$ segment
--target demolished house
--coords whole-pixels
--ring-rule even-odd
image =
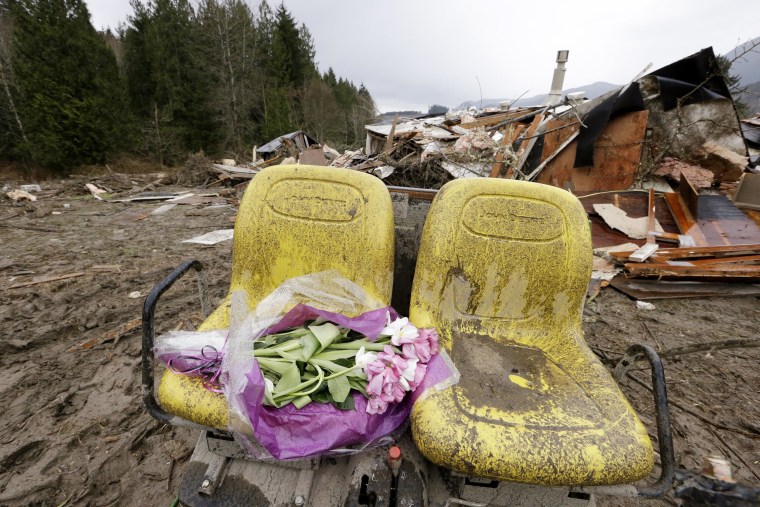
[[[579,92],[563,98],[559,95],[567,52],[559,52],[552,88],[544,105],[529,107],[476,108],[414,118],[394,118],[391,123],[367,125],[365,147],[340,154],[300,131],[282,136],[257,150],[265,159],[242,169],[216,167],[222,178],[250,178],[262,168],[273,163],[328,165],[368,172],[384,180],[387,185],[431,190],[424,194],[429,200],[444,183],[456,178],[487,177],[532,181],[564,188],[580,198],[588,212],[600,269],[594,276],[625,291],[626,279],[647,279],[661,294],[668,284],[722,280],[760,282],[760,226],[760,204],[760,181],[750,168],[751,155],[756,152],[760,122],[757,118],[741,121],[711,47],[693,55],[649,73],[590,101]],[[689,286],[694,295],[704,295],[696,285]]]
[[[319,144],[317,140],[302,130],[298,130],[281,136],[256,149],[256,153],[261,156],[264,160],[270,160],[274,158],[298,157],[296,156],[313,145]]]
[[[742,128],[753,143],[757,119],[740,123],[734,104],[711,47],[648,74],[590,101],[576,95],[541,106],[502,110],[469,110],[411,119],[397,119],[388,125],[368,125],[365,151],[335,160],[332,164],[375,173],[390,185],[437,188],[453,178],[488,177],[533,181],[568,189],[580,198],[589,214],[595,245],[606,258],[610,273],[624,272],[617,280],[648,278],[660,291],[689,279],[693,295],[703,295],[693,281],[760,281],[760,227],[731,201],[743,186],[742,200],[758,202],[758,181],[748,170],[750,159]],[[613,255],[602,250],[625,244],[628,248]],[[632,230],[626,219],[637,224]],[[752,210],[752,203],[741,207]]]

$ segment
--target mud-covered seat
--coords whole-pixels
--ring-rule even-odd
[[[260,172],[251,182],[242,199],[236,220],[233,244],[232,273],[229,294],[220,306],[199,326],[199,330],[225,329],[229,326],[230,299],[233,291],[246,289],[251,309],[287,278],[333,269],[362,287],[368,294],[384,304],[390,304],[392,285],[394,245],[393,213],[390,196],[382,181],[367,174],[338,168],[299,166],[273,166]],[[208,427],[226,429],[228,413],[225,397],[207,390],[196,378],[176,374],[166,369],[157,390],[159,403],[167,412]]]
[[[441,466],[474,476],[541,485],[607,485],[631,482],[647,476],[653,468],[653,451],[646,431],[608,372],[583,340],[581,315],[593,260],[587,216],[578,200],[565,190],[533,183],[491,179],[462,179],[445,184],[432,204],[424,228],[412,292],[410,318],[417,326],[438,328],[442,346],[448,351],[462,376],[459,384],[417,401],[412,411],[412,431],[416,445],[428,459]]]

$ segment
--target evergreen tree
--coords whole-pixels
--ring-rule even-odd
[[[323,75],[317,71],[315,41],[307,26],[298,23],[282,3],[274,10],[263,0],[254,14],[244,0],[199,0],[195,9],[188,0],[132,0],[133,13],[117,33],[96,34],[82,0],[0,0],[0,153],[56,168],[67,168],[84,163],[102,161],[111,150],[128,147],[168,164],[179,163],[188,153],[201,150],[212,155],[229,154],[238,159],[256,145],[298,129],[308,130],[321,140],[341,148],[363,142],[365,126],[376,110],[368,90],[336,75],[331,67]]]
[[[246,142],[251,140],[253,133],[254,104],[258,95],[254,83],[257,74],[256,70],[257,40],[252,12],[242,0],[202,0],[198,8],[197,17],[200,23],[199,31],[202,40],[198,50],[204,66],[214,80],[210,97],[210,106],[216,115],[221,128],[221,150],[233,156],[246,150]]]
[[[298,88],[305,83],[308,72],[309,63],[306,44],[302,40],[297,26],[292,16],[283,4],[279,4],[275,16],[275,24],[272,36],[272,51],[269,72],[278,82],[279,86]]]
[[[440,105],[438,104],[434,104],[429,107],[427,114],[430,115],[434,114],[441,115],[446,113],[450,110],[445,106]]]
[[[210,109],[210,95],[214,79],[200,56],[202,41],[193,9],[187,0],[150,0],[145,6],[137,0],[132,0],[134,15],[128,19],[130,24],[125,33],[126,55],[126,73],[132,108],[143,124],[143,150],[158,155],[162,162],[172,163],[189,151],[205,150],[210,153],[217,152],[220,138],[218,116]]]
[[[18,89],[18,112],[25,134],[14,148],[16,155],[22,159],[60,170],[66,170],[81,164],[103,162],[108,154],[124,146],[124,126],[127,122],[125,97],[114,55],[91,24],[88,10],[82,0],[19,0],[11,6],[14,19],[13,69]]]
[[[18,91],[12,67],[11,51],[12,33],[12,18],[5,2],[0,1],[0,155],[11,156],[11,150],[24,136],[23,124],[18,113],[16,105],[18,101]]]

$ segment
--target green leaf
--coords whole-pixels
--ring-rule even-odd
[[[346,374],[346,376],[350,379],[356,379],[365,383],[366,384],[367,377],[366,375],[361,369],[355,368]]]
[[[334,402],[333,403],[336,407],[342,410],[355,410],[355,404],[354,399],[351,395],[344,400],[344,401],[340,403]]]
[[[356,350],[334,350],[326,349],[313,356],[317,359],[332,361],[343,359],[351,359],[355,358],[356,354]]]
[[[355,378],[348,378],[349,383],[351,388],[359,392],[364,396],[367,397],[366,386],[366,382]]]
[[[327,380],[329,392],[334,402],[340,403],[344,402],[348,396],[351,387],[348,379],[344,376],[341,376]]]
[[[341,366],[341,365],[331,361],[318,359],[319,358],[312,357],[309,362],[310,364],[318,366],[324,369],[334,373],[345,369],[347,367]]]
[[[290,361],[280,359],[260,357],[256,357],[256,359],[262,372],[269,371],[275,373],[279,376],[283,376],[285,372],[293,363]]]
[[[308,361],[314,354],[320,346],[320,343],[313,333],[309,332],[309,333],[301,337],[300,341],[303,348],[302,350],[303,360]]]
[[[324,374],[317,366],[318,376],[308,379],[294,387],[287,390],[281,391],[273,397],[280,400],[289,399],[293,399],[305,395],[309,395],[323,387],[324,379]],[[308,388],[309,390],[303,391]]]
[[[311,395],[311,399],[316,402],[321,403],[330,403],[331,399],[328,392],[324,390],[321,390],[316,392]]]
[[[303,361],[303,356],[301,350],[296,350],[294,351],[279,351],[278,356],[289,361]]]
[[[306,395],[298,397],[292,400],[293,405],[297,408],[300,409],[309,404],[312,400],[310,396]]]
[[[323,349],[328,346],[340,336],[340,328],[329,322],[316,326],[309,326],[309,329],[319,341]]]
[[[255,350],[255,355],[262,357],[271,357],[275,356],[280,355],[284,352],[294,351],[301,348],[300,340],[292,340],[292,339],[286,342],[275,346],[263,348]],[[300,355],[300,351],[296,352],[301,356]]]
[[[383,351],[385,346],[390,344],[388,340],[375,342],[371,342],[367,340],[357,340],[343,343],[334,343],[329,346],[330,350],[351,350],[358,351],[361,347],[365,347],[365,351]]]
[[[285,370],[280,379],[277,383],[273,392],[273,397],[277,397],[278,395],[296,387],[301,383],[301,377],[299,369],[295,363],[290,363],[289,367]]]

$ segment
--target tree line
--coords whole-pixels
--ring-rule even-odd
[[[315,59],[314,39],[304,23],[299,25],[282,3],[274,9],[264,0],[253,9],[243,0],[202,0],[195,5],[186,0],[131,0],[132,14],[116,33],[95,31],[84,0],[0,0],[0,157],[64,171],[83,164],[102,163],[117,154],[126,153],[149,157],[168,165],[180,163],[189,153],[202,151],[210,155],[245,159],[253,148],[283,134],[302,128],[318,139],[341,148],[360,143],[364,137],[364,125],[377,114],[370,91],[336,75],[331,68],[320,74]]]

